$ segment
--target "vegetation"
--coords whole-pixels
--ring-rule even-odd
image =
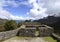
[[[5,30],[12,30],[17,28],[17,23],[15,21],[11,20],[9,21],[7,21],[4,26],[5,28]]]
[[[5,22],[9,20],[3,19],[0,18],[0,25],[4,25]]]
[[[25,22],[31,22],[31,20],[25,20]]]
[[[4,31],[5,30],[4,25],[0,25],[0,32]]]
[[[60,20],[58,21],[53,24],[55,31],[55,32],[59,32],[60,34]]]
[[[52,42],[58,42],[55,40],[51,37],[42,37],[45,41]]]
[[[35,22],[39,22],[39,23],[47,25],[53,27],[54,31],[60,34],[60,17],[48,16],[48,17],[41,19],[32,21]]]
[[[1,19],[0,17],[0,32],[5,30],[4,25],[6,21],[9,21],[5,19]]]
[[[32,40],[32,42],[34,42],[35,41],[38,42],[38,40],[37,37],[18,37],[18,36],[16,36],[2,42],[6,42],[6,41],[8,42],[9,41],[13,42],[14,39],[16,42],[18,42],[18,41],[24,41],[24,40],[27,40],[28,41]],[[40,37],[47,42],[48,41],[48,42],[58,42],[51,37]],[[39,39],[40,40],[40,39]],[[17,40],[17,41],[16,41]],[[37,40],[37,41],[36,41]]]
[[[19,22],[17,27],[20,27],[22,24]]]

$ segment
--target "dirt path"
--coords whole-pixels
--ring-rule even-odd
[[[15,37],[10,39],[9,39],[5,41],[2,42],[46,42],[48,41],[44,41],[42,38],[36,37],[38,38],[27,38],[23,39],[19,38],[21,39]]]

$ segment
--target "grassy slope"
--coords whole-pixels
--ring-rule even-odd
[[[49,42],[58,42],[55,40],[51,37],[42,37],[43,39]]]
[[[36,37],[21,37],[15,36],[17,37],[13,37],[5,41],[17,40],[19,41],[20,40],[25,40],[23,39],[28,40],[36,39]],[[52,37],[40,37],[44,40],[50,42],[57,42],[55,39],[54,41]],[[5,42],[4,40],[3,42]]]

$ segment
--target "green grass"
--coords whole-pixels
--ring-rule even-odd
[[[38,36],[39,35],[39,31],[36,31],[35,35]]]
[[[15,38],[19,40],[22,39],[32,39],[36,37],[28,37],[16,36]]]
[[[3,42],[9,41],[18,40],[18,41],[21,40],[28,40],[35,39],[35,37],[26,37],[16,36],[14,37],[13,37],[9,39],[2,41]]]
[[[26,40],[24,39],[29,40],[36,39],[37,37],[20,37],[22,36],[18,37],[20,36],[17,36],[13,37],[9,39],[6,39],[10,41],[13,40],[19,40],[17,41],[22,40]],[[58,42],[51,37],[38,37],[40,38],[41,38],[46,41],[51,42]],[[6,40],[5,39],[5,41],[6,41]],[[4,42],[4,41],[3,40],[3,42]]]
[[[52,42],[58,42],[55,40],[51,37],[42,37],[45,41]]]

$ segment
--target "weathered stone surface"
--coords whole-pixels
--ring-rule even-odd
[[[35,29],[20,29],[18,35],[21,36],[35,36]]]
[[[30,37],[28,36],[35,37],[36,35],[36,31],[38,31],[38,36],[50,36],[53,31],[54,30],[49,27],[45,26],[41,26],[39,27],[31,27],[27,28],[26,26],[26,28],[22,28],[22,27],[15,30],[6,31],[4,32],[0,32],[0,40],[4,40],[12,37],[17,35],[20,36],[25,36]],[[37,26],[37,25],[36,24],[36,26]]]
[[[13,30],[2,32],[0,32],[0,40],[4,40],[12,37],[17,35],[17,33],[19,29],[18,30],[16,29],[17,30]]]

